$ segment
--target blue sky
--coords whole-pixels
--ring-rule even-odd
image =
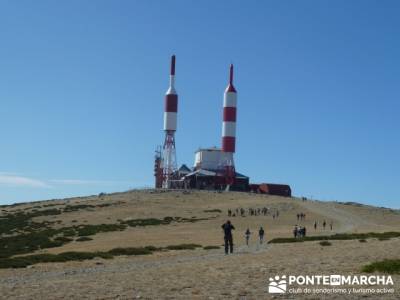
[[[235,63],[235,85],[238,91],[238,117],[236,167],[240,172],[250,176],[253,182],[290,183],[295,194],[326,200],[354,201],[399,209],[400,157],[399,119],[400,105],[400,25],[398,1],[96,1],[4,1],[0,2],[0,204],[117,191],[153,185],[153,157],[155,146],[163,141],[162,123],[163,99],[168,83],[169,56],[177,54],[176,86],[180,97],[177,138],[177,154],[179,163],[193,164],[195,148],[220,145],[222,98],[227,81],[229,63]]]

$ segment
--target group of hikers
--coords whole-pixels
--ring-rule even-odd
[[[228,220],[221,226],[224,232],[224,238],[225,254],[233,253],[233,237],[232,230],[236,230],[235,229],[230,220]],[[293,234],[294,238],[301,238],[306,237],[306,233],[307,231],[305,226],[300,226],[296,224],[293,230]],[[261,226],[258,231],[259,244],[263,244],[265,232],[263,227]],[[250,237],[252,233],[248,227],[245,233],[245,241],[247,246],[249,246]],[[298,220],[305,220],[305,213],[301,213],[297,214]],[[325,231],[327,224],[326,220],[323,220],[322,226]],[[314,221],[314,230],[317,230],[318,225],[318,221]],[[329,222],[330,230],[333,230],[333,221]],[[231,211],[229,210],[228,214],[232,215]]]
[[[238,216],[245,217],[246,215],[251,216],[257,216],[261,215],[265,216],[270,214],[271,213],[271,209],[267,207],[263,207],[261,208],[246,208],[248,209],[241,208],[237,208],[233,210],[232,209],[228,209],[228,217],[234,217]],[[274,219],[278,217],[279,217],[279,210],[277,210],[272,213],[273,220]]]
[[[297,213],[297,221],[304,220],[305,220],[306,217],[305,213],[304,213],[300,212],[302,213]]]
[[[258,231],[259,240],[260,244],[262,244],[264,240],[264,236],[265,232],[263,228],[264,227],[260,227]],[[247,247],[249,244],[249,240],[252,233],[250,231],[248,227],[245,233],[245,238]]]
[[[327,224],[326,220],[323,220],[322,225],[322,226],[325,231]],[[330,221],[329,225],[331,232],[333,229],[333,221]],[[317,230],[318,224],[318,223],[316,220],[314,223],[314,230]]]
[[[230,221],[231,220],[227,220],[226,223],[225,223],[221,226],[224,232],[224,238],[225,254],[233,253],[233,237],[232,230],[235,230],[235,228]],[[262,226],[261,226],[258,231],[258,235],[260,244],[262,244],[264,240],[265,231],[264,230]],[[246,245],[249,246],[249,242],[251,234],[252,234],[249,228],[245,231],[245,237]]]
[[[233,237],[232,230],[235,230],[235,228],[232,224],[230,220],[227,221],[221,226],[224,232],[224,234],[225,254],[233,253]],[[261,245],[264,241],[264,237],[265,233],[264,229],[261,225],[258,231],[258,238]],[[252,233],[251,232],[249,228],[248,227],[246,231],[244,234],[246,242],[246,245],[249,246],[250,237]]]
[[[301,238],[306,236],[306,227],[302,226],[295,225],[294,230],[293,228],[293,232],[294,238]]]

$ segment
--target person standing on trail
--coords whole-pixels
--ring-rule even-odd
[[[265,233],[263,227],[260,227],[259,232],[259,238],[260,244],[262,244],[264,239],[264,235]]]
[[[314,230],[318,229],[317,228],[317,221],[315,221],[314,224]]]
[[[227,220],[226,223],[225,223],[221,226],[224,232],[224,238],[225,250],[225,254],[227,254],[229,253],[228,249],[232,255],[233,251],[233,241],[232,230],[236,229],[235,228],[231,223],[230,220]]]
[[[249,245],[249,241],[251,233],[249,229],[248,227],[245,233],[245,238],[247,247]]]
[[[298,234],[298,227],[296,224],[293,230],[293,234],[294,238],[297,238]]]
[[[325,230],[326,225],[326,221],[324,219],[323,224],[323,229]]]

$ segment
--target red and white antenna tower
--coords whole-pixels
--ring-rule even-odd
[[[234,161],[233,156],[235,152],[236,130],[236,117],[237,93],[235,88],[233,84],[233,66],[231,63],[230,70],[229,83],[224,93],[223,112],[222,140],[222,152],[224,152],[224,160],[222,163],[223,169],[225,173],[227,188],[234,183],[236,175]]]
[[[177,171],[176,151],[175,144],[175,132],[177,128],[178,96],[175,89],[175,55],[172,55],[171,59],[170,78],[170,84],[165,97],[164,123],[165,139],[163,147],[162,164],[163,177],[162,186],[164,188],[170,188],[174,173]]]

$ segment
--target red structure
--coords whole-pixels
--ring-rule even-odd
[[[165,96],[164,124],[165,138],[163,147],[162,158],[162,166],[161,166],[163,175],[162,178],[162,188],[171,188],[171,182],[175,173],[177,170],[176,152],[175,139],[175,132],[177,128],[178,97],[175,88],[175,54],[171,57],[170,80],[170,84]]]
[[[178,169],[177,167],[175,137],[175,133],[177,129],[178,95],[175,89],[175,55],[171,56],[170,79],[170,84],[165,96],[164,111],[164,125],[163,127],[165,134],[164,142],[162,147],[157,148],[155,157],[154,166],[155,188],[180,189],[184,189],[188,188],[214,190],[251,191],[256,193],[286,196],[291,197],[291,191],[290,186],[283,184],[273,184],[269,183],[255,184],[249,184],[249,177],[236,172],[234,157],[236,149],[237,96],[237,91],[233,83],[234,71],[232,63],[229,68],[229,82],[224,92],[222,121],[222,132],[221,147],[199,148],[195,153],[195,160],[193,168],[189,168],[185,165]]]
[[[262,183],[260,184],[251,184],[249,185],[250,191],[257,193],[264,194],[276,195],[280,196],[291,197],[291,189],[289,185],[281,184]]]
[[[233,156],[235,152],[236,132],[236,119],[237,93],[235,88],[233,84],[233,65],[231,64],[230,66],[229,83],[224,93],[223,112],[222,140],[222,151],[226,154],[222,163],[223,170],[226,180],[227,188],[234,184],[235,178],[235,168]]]

